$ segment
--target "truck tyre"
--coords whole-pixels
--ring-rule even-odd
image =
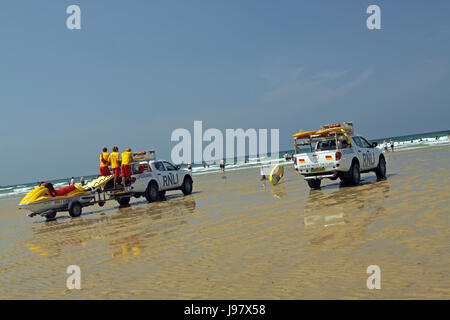
[[[81,214],[82,210],[82,206],[79,201],[73,201],[69,203],[68,210],[71,217],[79,217]]]
[[[148,202],[154,202],[154,201],[158,200],[158,187],[156,183],[155,182],[151,182],[148,186],[145,193],[145,196]]]
[[[320,179],[309,179],[311,180],[307,180],[307,182],[310,188],[313,189],[320,189],[321,181]]]
[[[118,198],[117,201],[118,202],[120,206],[125,206],[129,204],[130,200],[131,197],[120,197],[122,198]]]
[[[380,156],[379,162],[377,167],[375,170],[376,175],[378,179],[386,179],[386,162],[384,157],[382,156]]]
[[[183,184],[181,189],[184,195],[188,195],[192,193],[192,179],[188,176],[184,178]]]
[[[360,183],[360,169],[359,162],[355,160],[354,160],[348,173],[348,177],[345,181],[351,184],[356,185]]]
[[[166,191],[159,191],[158,194],[158,199],[160,200],[164,199]]]

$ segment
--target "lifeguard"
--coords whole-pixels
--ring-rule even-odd
[[[111,167],[114,177],[114,188],[118,187],[117,186],[117,179],[120,175],[120,156],[118,152],[119,151],[117,146],[114,146],[113,148],[113,152],[109,155],[109,159],[108,159],[111,165]]]
[[[131,175],[131,170],[130,163],[134,160],[131,152],[131,148],[128,148],[126,151],[121,154],[122,163],[121,168],[122,182],[124,188],[127,184],[127,179],[132,176]]]
[[[103,147],[102,151],[103,151],[100,156],[100,175],[103,176],[107,176],[111,175],[109,168],[109,164],[108,157],[109,159],[109,154],[106,147]]]

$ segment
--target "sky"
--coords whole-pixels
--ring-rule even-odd
[[[134,151],[156,149],[158,157],[170,160],[170,152],[177,142],[170,142],[171,133],[179,127],[193,131],[194,120],[203,120],[203,128],[234,129],[280,129],[280,150],[293,149],[292,135],[300,129],[313,130],[324,124],[353,120],[357,132],[370,139],[450,129],[450,1],[347,1],[185,0],[167,1],[139,0],[120,1],[110,0],[46,0],[40,1],[2,0],[0,12],[0,185],[5,185],[93,174],[98,171],[100,149],[104,146],[118,145],[121,150],[130,146]],[[377,4],[381,10],[381,30],[369,30],[366,26],[367,6]],[[70,30],[66,27],[67,7],[75,4],[81,8],[81,30]]]

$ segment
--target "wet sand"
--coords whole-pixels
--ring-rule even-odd
[[[305,181],[297,176],[291,165],[281,183],[277,186],[259,181],[259,169],[195,177],[193,194],[184,198],[180,192],[169,192],[166,201],[149,204],[141,198],[133,200],[130,207],[122,208],[111,202],[101,208],[97,206],[85,208],[81,218],[71,219],[67,213],[60,213],[56,221],[46,222],[41,217],[29,218],[15,207],[19,199],[0,200],[0,299],[281,299],[450,299],[449,254],[450,147],[446,146],[387,154],[388,180],[377,182],[373,173],[363,175],[363,185],[345,188],[336,181],[326,180],[322,190],[310,191]],[[81,267],[82,290],[67,290],[67,265],[77,265]],[[367,290],[368,265],[378,265],[381,269],[381,290]]]

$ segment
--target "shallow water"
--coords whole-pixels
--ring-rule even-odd
[[[259,169],[198,177],[195,181],[193,195],[184,197],[178,192],[169,193],[166,201],[149,204],[141,198],[132,202],[130,207],[120,208],[114,203],[100,207],[87,207],[82,217],[73,220],[62,212],[56,221],[46,222],[40,217],[30,218],[15,208],[16,200],[0,201],[0,298],[51,299],[109,298],[192,299],[381,299],[450,298],[449,262],[449,242],[450,148],[446,146],[417,151],[413,150],[387,154],[389,180],[376,182],[374,174],[364,174],[362,186],[344,187],[336,181],[327,180],[322,190],[310,191],[306,183],[290,167],[278,187],[259,181]],[[67,265],[77,265],[81,267],[82,290],[66,289]],[[381,290],[367,290],[368,265],[378,265],[381,269]]]

